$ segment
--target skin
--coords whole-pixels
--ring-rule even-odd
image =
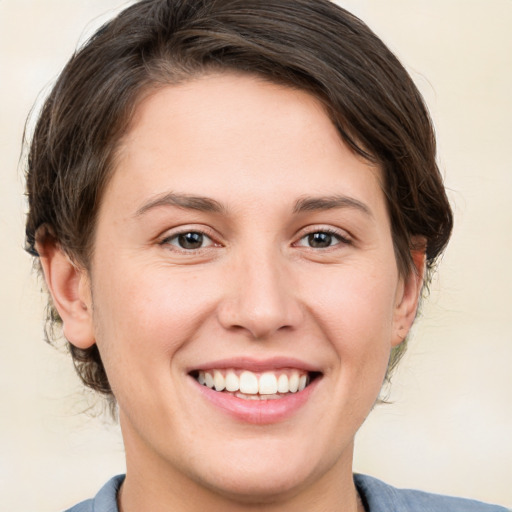
[[[418,271],[402,278],[397,270],[389,218],[378,169],[353,154],[341,140],[319,102],[307,93],[272,84],[251,76],[222,74],[206,76],[180,85],[161,88],[143,98],[119,149],[114,174],[105,192],[99,214],[90,273],[74,265],[56,243],[40,247],[46,279],[64,323],[65,338],[83,349],[97,343],[118,403],[127,459],[127,475],[119,500],[122,512],[175,510],[358,511],[357,495],[352,479],[353,438],[374,404],[382,384],[391,349],[402,341],[413,322],[421,286],[423,254],[412,254]],[[284,420],[258,426],[236,419],[206,401],[188,372],[209,362],[232,357],[264,358],[293,357],[311,364],[322,373],[305,404]],[[215,202],[216,211],[174,205],[169,195],[206,197]],[[178,232],[205,233],[203,247],[191,250],[180,247]],[[308,234],[333,232],[327,247],[312,247]],[[311,202],[305,210],[305,198],[328,198],[332,203]]]

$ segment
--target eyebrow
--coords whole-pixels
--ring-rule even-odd
[[[179,194],[171,192],[157,197],[149,201],[140,207],[135,214],[135,217],[140,216],[152,209],[164,206],[173,206],[181,208],[206,212],[219,213],[225,212],[225,207],[218,202],[210,198],[198,196],[194,196],[185,194]]]
[[[358,210],[368,216],[373,218],[373,215],[369,207],[362,202],[354,198],[342,195],[332,195],[334,196],[311,197],[305,197],[298,200],[295,204],[294,209],[294,213],[298,213],[314,211],[319,211],[343,208],[349,208]]]
[[[140,207],[135,213],[135,217],[140,216],[152,209],[164,206],[174,206],[180,208],[221,214],[226,212],[226,208],[222,204],[215,200],[207,197],[173,193],[172,192],[157,197],[149,201]],[[370,217],[374,217],[371,211],[363,202],[351,197],[340,195],[334,195],[332,196],[310,197],[304,197],[296,201],[293,211],[296,214],[306,212],[328,210],[342,208],[350,208],[358,210]]]

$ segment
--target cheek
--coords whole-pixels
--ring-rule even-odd
[[[397,281],[392,271],[387,276],[381,273],[364,270],[359,271],[353,268],[333,269],[324,275],[322,280],[311,280],[304,293],[308,298],[312,309],[341,336],[344,332],[349,338],[366,333],[366,336],[361,336],[361,341],[375,337],[383,339],[392,327]]]
[[[171,358],[191,339],[200,327],[205,317],[212,308],[212,296],[205,281],[200,279],[191,272],[173,273],[169,268],[165,269],[155,267],[137,268],[120,267],[116,269],[106,267],[104,272],[98,272],[96,276],[98,293],[93,295],[95,328],[97,336],[97,343],[110,379],[114,380],[138,374],[146,376],[145,380],[160,367],[167,375]]]
[[[367,382],[373,381],[375,386],[380,387],[386,370],[390,354],[393,329],[393,316],[395,304],[396,277],[391,270],[387,276],[377,271],[366,270],[362,271],[352,268],[334,269],[323,280],[323,286],[310,286],[306,293],[310,299],[309,303],[317,324],[321,326],[324,333],[336,353],[337,363],[342,370],[340,374],[345,383],[359,381],[363,375]]]

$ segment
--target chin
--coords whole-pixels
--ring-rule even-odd
[[[289,499],[300,492],[313,476],[292,471],[282,471],[282,466],[273,465],[258,471],[246,468],[242,471],[234,470],[232,475],[208,475],[208,481],[202,483],[216,494],[224,496],[228,500],[240,503],[257,505],[270,503],[275,504]]]
[[[297,444],[284,447],[282,439],[279,446],[267,441],[260,442],[260,448],[256,450],[249,448],[241,443],[236,449],[226,450],[223,456],[214,458],[221,463],[211,463],[206,466],[202,466],[195,476],[202,480],[201,484],[216,494],[236,502],[247,504],[255,504],[277,503],[288,500],[298,494],[314,481],[320,479],[334,463],[328,457],[315,457],[311,449],[297,450]],[[252,439],[251,444],[256,442]]]

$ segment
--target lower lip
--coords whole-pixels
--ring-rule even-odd
[[[295,393],[290,393],[283,397],[278,399],[258,400],[246,400],[224,392],[218,392],[198,383],[194,378],[193,381],[198,389],[207,400],[215,406],[236,419],[246,423],[257,424],[262,425],[276,423],[287,419],[294,415],[308,400],[321,379],[318,377],[302,391]]]

